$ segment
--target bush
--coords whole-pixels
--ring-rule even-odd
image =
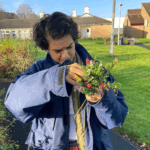
[[[15,141],[11,140],[11,138],[9,134],[9,130],[8,130],[10,126],[14,126],[12,124],[18,119],[14,118],[12,122],[11,121],[9,125],[8,122],[10,120],[6,120],[8,119],[6,118],[11,116],[11,114],[8,110],[8,114],[6,114],[6,110],[7,110],[5,106],[1,105],[4,103],[4,100],[0,99],[0,128],[1,126],[0,135],[0,149],[2,148],[6,150],[7,149],[14,149],[15,146],[18,150],[20,147],[18,144],[17,145]],[[0,97],[4,95],[5,93],[6,95],[5,89],[4,87],[4,89],[0,91]]]
[[[16,75],[21,73],[31,66],[34,61],[35,61],[33,57],[33,51],[30,49],[33,47],[28,39],[23,41],[22,40],[14,39],[4,39],[0,40],[0,73],[0,77],[4,78],[10,76],[8,77],[15,78],[16,76]],[[37,55],[37,51],[35,51],[35,55]]]

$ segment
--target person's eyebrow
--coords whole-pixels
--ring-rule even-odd
[[[58,50],[59,50],[59,51],[63,49],[53,49],[53,51]],[[71,46],[73,43],[73,42],[67,47],[67,48]]]

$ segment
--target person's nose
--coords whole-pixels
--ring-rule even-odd
[[[67,50],[62,50],[62,59],[64,60],[65,59],[69,59],[70,57]]]

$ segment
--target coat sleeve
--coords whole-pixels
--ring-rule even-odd
[[[106,128],[111,129],[115,127],[120,127],[122,126],[124,122],[128,111],[128,107],[126,103],[125,104],[124,96],[121,91],[120,89],[116,88],[117,89],[117,93],[114,93],[114,90],[111,88],[109,88],[109,91],[105,91],[105,95],[104,93],[103,95],[100,101],[99,100],[96,104],[92,104],[88,102],[87,101],[87,105],[94,107],[96,114],[97,117],[101,124],[105,126]],[[107,79],[107,82],[113,83],[115,81],[113,76],[110,73],[110,77],[105,79]]]
[[[25,71],[24,74],[21,74],[17,75],[16,79],[11,83],[8,89],[5,97],[4,104],[9,111],[20,121],[24,123],[28,123],[32,121],[38,114],[45,104],[51,101],[51,96],[50,92],[57,96],[64,97],[69,97],[66,90],[66,82],[65,80],[66,66],[59,67],[59,64],[52,67],[48,69],[42,70],[40,72],[40,68],[38,62],[34,62],[32,66]]]

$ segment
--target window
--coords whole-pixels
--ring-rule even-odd
[[[4,38],[10,38],[10,32],[8,31],[4,31],[6,32],[2,34],[4,34]]]
[[[1,38],[4,38],[4,35],[5,31],[1,31]]]
[[[87,29],[87,32],[89,32],[89,29]]]
[[[21,37],[21,30],[18,30],[18,33],[20,39]]]
[[[148,20],[144,20],[144,26],[148,26]]]
[[[30,30],[30,38],[34,37],[33,36],[33,30]]]
[[[13,38],[17,38],[17,35],[15,31],[12,31],[12,36]]]

